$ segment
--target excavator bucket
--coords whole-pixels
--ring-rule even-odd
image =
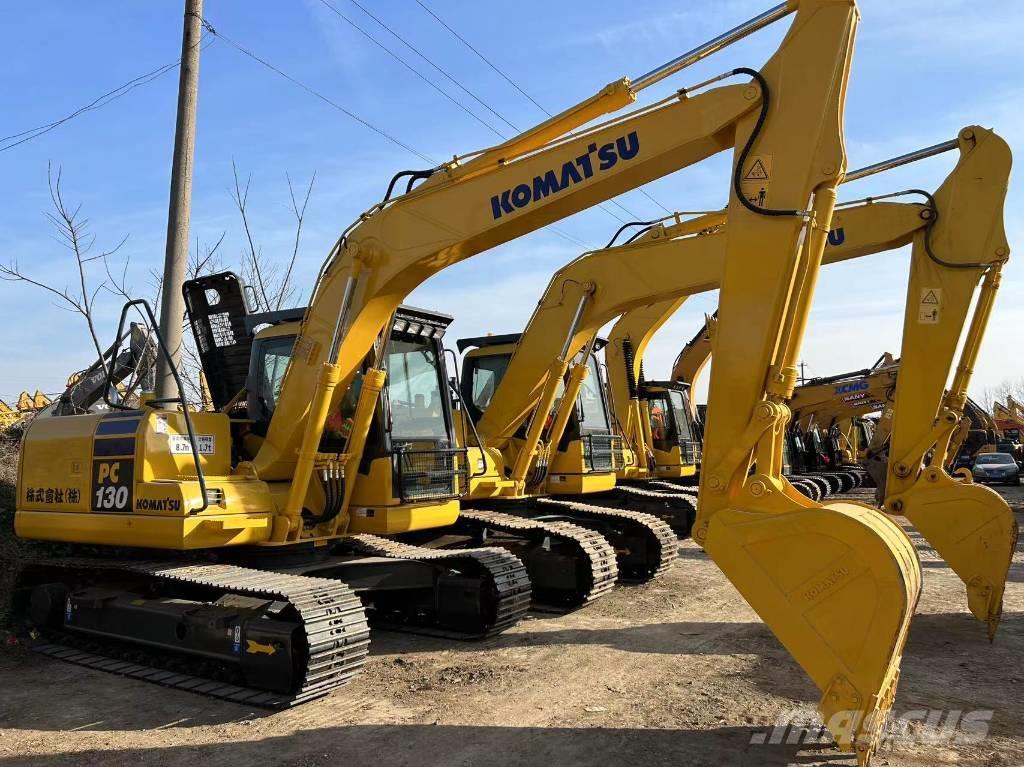
[[[892,704],[908,629],[920,590],[920,567],[913,543],[899,526],[875,509],[856,503],[835,503],[776,512],[755,512],[729,507],[719,511],[710,519],[704,546],[713,559],[823,693],[818,709],[841,750],[855,750],[860,765],[866,765],[878,743],[885,718]]]
[[[993,640],[1001,618],[1004,587],[1018,537],[1018,527],[1013,513],[1001,496],[989,488],[964,480],[955,479],[936,469],[929,469],[922,480],[900,497],[901,510],[925,540],[966,585],[969,608],[976,618],[987,623],[989,639]]]

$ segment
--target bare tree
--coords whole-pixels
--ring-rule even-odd
[[[301,207],[297,203],[290,175],[286,173],[288,185],[292,211],[296,219],[296,228],[292,253],[286,268],[284,276],[280,284],[274,309],[280,309],[283,303],[290,302],[293,291],[290,281],[294,265],[297,259],[305,214],[316,177],[316,171],[314,171],[309,182]]]
[[[985,407],[991,411],[995,402],[1003,404],[1007,403],[1007,398],[1011,397],[1018,402],[1024,403],[1024,377],[1018,377],[1005,379],[993,386],[987,386],[982,389],[982,397]]]
[[[252,175],[247,176],[244,186],[240,181],[236,165],[232,159],[233,182],[232,197],[241,217],[246,243],[242,253],[243,275],[247,284],[253,288],[257,308],[263,311],[277,310],[291,303],[295,292],[292,282],[293,269],[298,255],[305,216],[317,174],[314,170],[300,206],[290,175],[286,173],[292,213],[296,222],[292,251],[287,262],[283,265],[275,264],[264,257],[262,248],[255,242],[247,208]]]
[[[48,185],[54,212],[46,212],[46,217],[57,230],[54,239],[72,254],[77,275],[77,286],[73,288],[67,285],[61,287],[30,276],[13,260],[6,265],[0,264],[0,279],[30,284],[45,291],[58,298],[58,305],[83,317],[98,358],[102,361],[103,352],[95,326],[95,309],[97,296],[109,285],[105,279],[95,284],[90,275],[90,264],[98,262],[110,275],[109,258],[118,252],[128,239],[126,234],[115,247],[93,254],[97,236],[89,230],[89,220],[81,215],[81,204],[73,207],[65,201],[62,186],[62,171],[59,166],[54,174],[52,164],[48,163]]]
[[[201,382],[202,364],[185,316],[183,318],[182,355],[179,366],[179,373],[186,391],[182,393],[190,403],[201,404],[204,408],[208,405],[206,396]],[[201,244],[197,237],[194,250],[190,252],[185,278],[189,280],[221,271],[223,267],[219,257],[218,252],[227,235],[225,230],[212,246],[208,243]],[[163,273],[157,270],[151,270],[154,311],[159,316],[159,303],[162,292]]]
[[[55,239],[72,254],[77,279],[75,288],[52,284],[29,274],[15,261],[0,265],[0,279],[33,285],[57,297],[59,306],[82,316],[104,372],[106,368],[95,322],[97,299],[104,292],[130,302],[137,296],[128,281],[130,258],[118,263],[113,257],[127,241],[127,235],[112,248],[95,253],[96,235],[90,231],[88,220],[81,215],[81,205],[72,206],[65,201],[60,167],[55,170],[48,164],[48,185],[54,210],[45,215],[57,230]],[[231,194],[242,220],[245,237],[241,271],[254,292],[257,309],[264,311],[280,309],[292,303],[296,290],[292,279],[300,247],[305,217],[316,177],[314,171],[303,196],[298,196],[290,175],[286,173],[291,213],[296,221],[290,256],[286,262],[277,264],[265,258],[254,237],[247,207],[252,177],[250,173],[243,185],[240,181],[236,165],[232,160],[234,187]],[[185,398],[194,403],[206,402],[201,382],[202,366],[190,332],[185,332],[181,370]],[[193,279],[223,270],[219,252],[227,234],[223,231],[214,244],[196,242],[195,250],[190,254],[186,278]],[[154,269],[151,273],[151,302],[154,312],[158,315],[163,275]],[[136,307],[143,324],[149,326],[148,317]],[[133,384],[141,378],[144,371],[137,371]]]

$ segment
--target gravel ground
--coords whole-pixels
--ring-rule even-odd
[[[375,635],[365,673],[347,689],[293,710],[269,713],[55,662],[14,647],[0,652],[0,765],[39,767],[54,765],[284,765],[310,767],[359,761],[379,765],[535,765],[539,764],[740,765],[855,765],[830,744],[757,744],[784,712],[809,710],[817,699],[816,689],[714,565],[691,541],[684,541],[675,567],[659,581],[638,587],[621,587],[586,609],[560,616],[536,614],[501,636],[477,644],[382,632]],[[905,653],[894,712],[940,709],[944,725],[950,712],[992,711],[985,737],[971,744],[947,737],[927,744],[928,727],[912,729],[918,742],[901,741],[882,748],[875,765],[1024,765],[1024,718],[1019,705],[1024,689],[1024,553],[1018,552],[1007,589],[1004,620],[994,645],[966,611],[962,584],[919,538],[925,579],[923,594]],[[1019,507],[1024,491],[1010,487],[1009,500]],[[957,732],[961,739],[975,731],[963,724]]]

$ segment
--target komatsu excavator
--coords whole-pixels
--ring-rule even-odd
[[[913,244],[902,359],[896,377],[894,360],[884,358],[876,371],[877,394],[887,399],[879,432],[891,447],[882,461],[878,480],[886,512],[905,515],[966,583],[970,610],[994,633],[1000,618],[1002,593],[1017,534],[1012,514],[999,495],[962,477],[952,478],[944,469],[953,453],[948,443],[964,412],[967,386],[1000,279],[1000,271],[1009,254],[1002,225],[1002,210],[1012,157],[1004,141],[990,131],[974,126],[963,129],[957,139],[851,174],[853,179],[958,147],[961,159],[935,195],[912,189],[927,200],[925,205],[885,202],[887,195],[842,208],[836,215],[822,261],[829,263]],[[622,251],[631,249],[633,268],[648,274],[664,274],[663,265],[671,256],[690,265],[690,279],[696,284],[698,270],[715,267],[720,232],[674,241],[671,225],[645,241],[594,254],[594,258],[626,258]],[[957,343],[966,325],[966,340],[949,391],[943,388],[955,361]],[[893,408],[892,401],[903,403],[901,391],[914,405]],[[969,306],[980,281],[978,300],[972,316]],[[664,311],[676,308],[666,299],[660,306]],[[641,361],[634,360],[634,375]]]
[[[627,509],[563,498],[586,493],[601,493],[615,486],[615,462],[618,457],[603,388],[597,383],[601,377],[594,357],[580,363],[594,376],[587,379],[592,385],[560,398],[555,390],[548,410],[531,418],[530,428],[522,424],[508,440],[480,429],[479,420],[491,400],[503,387],[504,369],[520,334],[459,339],[458,350],[473,349],[465,355],[459,390],[460,411],[481,449],[482,470],[470,479],[468,500],[476,508],[460,516],[456,528],[474,527],[474,534],[499,532],[506,535],[518,528],[526,532],[533,525],[559,530],[566,522],[583,527],[603,536],[615,551],[619,578],[640,583],[663,574],[675,561],[677,550],[676,536],[668,522],[658,518],[673,503],[669,495],[652,497],[648,508]],[[504,528],[490,526],[510,515],[518,519],[518,526],[509,521]],[[557,446],[538,455],[551,439]],[[582,417],[576,418],[578,406]]]
[[[384,381],[387,338],[400,303],[412,289],[442,268],[725,149],[735,147],[716,348],[695,536],[823,691],[822,712],[841,748],[855,750],[864,765],[878,742],[880,720],[890,705],[921,573],[912,544],[898,526],[875,510],[853,504],[816,505],[787,490],[777,461],[803,329],[845,164],[842,111],[858,14],[853,0],[791,0],[635,81],[617,81],[594,97],[497,147],[427,170],[396,175],[384,199],[346,229],[322,268],[264,434],[245,441],[227,412],[193,413],[151,400],[143,410],[34,422],[23,443],[16,523],[21,537],[149,551],[147,558],[42,558],[20,575],[18,610],[58,642],[81,635],[131,644],[136,657],[169,654],[193,658],[186,686],[247,701],[288,704],[326,693],[355,674],[366,652],[367,634],[361,603],[336,570],[348,561],[344,545],[359,547],[359,517],[351,507],[357,473],[366,473],[363,450]],[[795,10],[795,20],[777,52],[760,71],[738,68],[705,84],[741,74],[753,79],[745,84],[678,91],[660,102],[583,130],[585,124],[631,104],[637,92]],[[366,361],[342,451],[320,452],[321,436]],[[457,504],[430,502],[396,510],[407,529],[442,524],[457,518]],[[430,563],[418,548],[408,558],[371,539],[370,550],[392,553],[412,568]],[[239,556],[241,565],[189,560],[175,551]],[[232,338],[236,329],[209,314],[213,339]],[[183,672],[144,670],[139,673],[174,685]],[[346,479],[337,489],[318,480],[325,471]],[[107,665],[126,672],[145,663],[124,659]],[[217,666],[218,681],[199,680],[207,663]],[[405,194],[393,196],[401,178],[407,179]]]
[[[608,375],[607,387],[620,432],[630,452],[637,457],[627,469],[618,473],[619,481],[651,479],[685,480],[696,477],[700,459],[700,436],[688,385],[669,381],[648,381],[643,373],[642,361],[650,339],[686,300],[683,296],[628,310],[623,313],[612,327],[604,352]]]

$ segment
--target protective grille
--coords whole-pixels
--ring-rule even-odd
[[[686,463],[692,465],[699,465],[701,461],[702,455],[701,446],[699,442],[695,441],[682,441],[681,446],[682,459]]]
[[[613,471],[616,467],[616,455],[621,453],[621,437],[616,435],[595,433],[586,435],[584,445],[585,457],[591,471],[600,472]]]
[[[393,455],[395,483],[401,502],[405,503],[456,498],[467,490],[467,464],[466,449],[411,449],[399,444]]]

